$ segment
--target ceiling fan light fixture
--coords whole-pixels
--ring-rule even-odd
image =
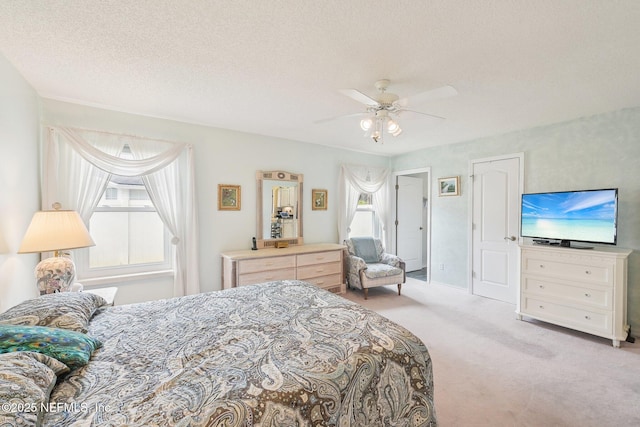
[[[363,114],[369,116],[360,120],[360,127],[364,132],[364,136],[372,139],[376,142],[383,142],[385,130],[395,138],[404,132],[399,123],[391,117],[398,117],[405,111],[419,114],[443,121],[444,117],[407,109],[410,102],[408,98],[400,98],[397,94],[386,92],[390,82],[387,78],[376,81],[374,85],[378,92],[377,96],[370,96],[356,89],[344,89],[339,92],[366,106],[366,112],[354,114],[358,115]],[[448,86],[443,86],[412,96],[412,100],[420,102],[453,96],[458,93],[455,88]]]
[[[388,133],[393,134],[399,130],[400,130],[400,126],[399,125],[395,120],[391,119],[390,118],[387,122],[387,129]]]
[[[373,121],[372,119],[368,117],[369,118],[362,119],[360,123],[360,126],[362,130],[367,131],[370,129],[373,123]]]

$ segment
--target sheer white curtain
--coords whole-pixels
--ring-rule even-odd
[[[380,167],[376,167],[361,165],[342,165],[339,180],[339,192],[340,210],[338,220],[339,234],[339,238],[341,242],[348,238],[349,231],[349,227],[355,215],[357,207],[358,199],[361,193],[372,193],[372,202],[382,228],[382,234],[381,239],[387,248],[388,246],[386,240],[386,227],[388,216],[388,187],[389,169]]]
[[[87,224],[111,177],[111,174],[96,167],[81,156],[70,144],[60,143],[59,133],[49,127],[47,140],[44,149],[44,158],[43,209],[51,209],[54,202],[62,203],[63,208],[76,210],[84,221]],[[119,154],[122,149],[122,144],[110,135],[106,138],[102,135],[96,134],[93,143],[103,152],[115,156]]]
[[[198,248],[197,233],[197,213],[195,209],[195,197],[192,146],[186,146],[187,155],[177,158],[175,162],[183,167],[165,167],[155,172],[142,176],[143,182],[160,217],[173,236],[172,242],[176,247],[176,279],[174,285],[174,293],[179,292],[183,288],[185,294],[199,293],[199,288],[193,288],[193,283],[198,284]],[[135,159],[144,159],[156,154],[155,146],[132,140],[128,142]],[[183,178],[179,173],[181,169],[189,176]]]
[[[198,232],[193,167],[193,148],[186,144],[168,143],[120,135],[50,126],[45,149],[43,197],[43,205],[48,207],[55,201],[61,202],[63,207],[78,210],[87,224],[112,174],[123,176],[141,176],[156,208],[163,222],[173,235],[172,243],[176,246],[176,272],[174,280],[174,295],[179,296],[200,292],[198,273]],[[116,156],[127,143],[130,147],[135,160],[123,159]]]

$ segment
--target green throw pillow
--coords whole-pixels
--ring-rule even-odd
[[[58,360],[73,369],[86,365],[94,351],[101,346],[100,341],[83,333],[67,330],[38,326],[0,325],[0,353],[5,353],[19,351],[30,351],[45,354]]]

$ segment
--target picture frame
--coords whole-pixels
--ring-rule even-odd
[[[458,175],[453,177],[438,178],[438,192],[439,196],[459,196],[460,194],[459,183],[460,179]]]
[[[324,189],[312,189],[312,194],[311,198],[312,202],[312,210],[327,210],[328,190]]]
[[[218,184],[218,210],[241,210],[241,185]]]

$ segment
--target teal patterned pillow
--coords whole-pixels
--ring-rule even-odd
[[[19,351],[30,351],[45,354],[58,360],[73,369],[86,365],[94,351],[101,346],[100,341],[85,334],[73,331],[47,327],[37,326],[0,325],[0,353],[5,353]]]

